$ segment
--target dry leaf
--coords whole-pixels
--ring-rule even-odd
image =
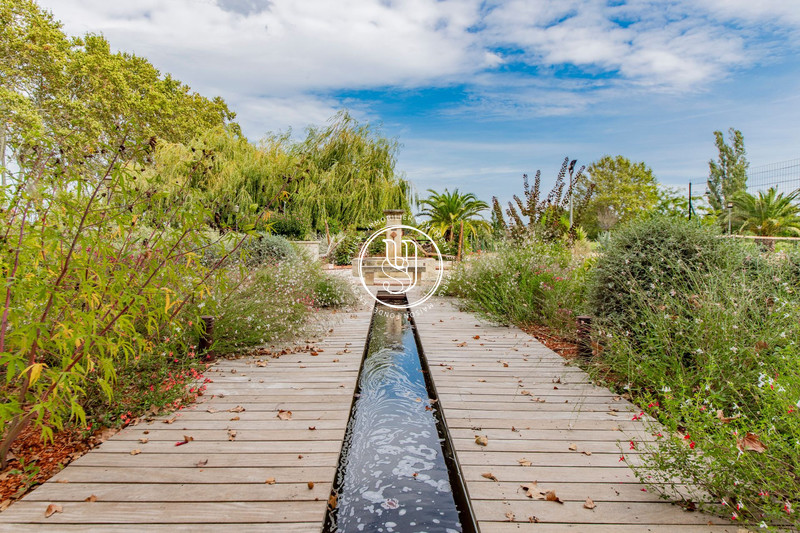
[[[149,439],[145,437],[141,438],[139,440],[140,443],[145,444],[149,442]]]
[[[141,453],[141,450],[139,449],[134,449],[130,451],[130,455],[137,455]]]
[[[519,459],[517,460],[520,465],[528,467],[532,465],[531,461],[528,460],[524,458],[523,459]]]
[[[57,483],[69,483],[70,481],[66,479],[60,479],[55,481]]]
[[[209,408],[205,411],[212,414],[218,412],[218,410],[214,408]]]
[[[531,392],[526,390],[523,390],[519,392],[521,393],[519,394],[523,395],[532,396],[532,394]]]
[[[455,345],[458,347],[466,347],[467,345],[467,343],[466,342],[462,342]]]
[[[504,367],[509,367],[509,363],[504,361],[502,361],[503,368]]]
[[[328,503],[329,508],[331,509],[335,509],[337,505],[337,495],[334,493],[332,493],[329,498]]]
[[[204,460],[199,461],[196,463],[195,464],[196,467],[202,467],[208,464],[208,459],[204,459]]]
[[[61,505],[57,504],[51,504],[53,503],[49,504],[45,511],[45,518],[48,518],[54,514],[63,512],[63,508]]]
[[[577,451],[577,445],[575,443],[571,443],[569,446],[569,450],[573,451]]]
[[[183,437],[185,442],[189,442],[194,440],[192,436],[184,435]]]
[[[734,417],[725,417],[724,414],[723,410],[719,409],[721,410],[717,410],[716,414],[717,418],[723,422],[723,423],[727,423],[731,422],[731,421],[741,417],[741,414],[733,416]]]
[[[245,408],[239,405],[238,405],[235,407],[227,410],[230,412],[236,413],[240,413],[246,410]]]
[[[480,335],[477,335],[473,336],[473,339],[478,340],[480,339]]]
[[[553,501],[562,504],[564,503],[558,498],[554,490],[550,490],[546,492],[545,496],[545,500],[548,501]]]
[[[758,453],[762,453],[766,451],[767,447],[759,440],[758,436],[752,433],[747,432],[744,438],[737,440],[737,448],[741,451],[754,451]]]
[[[592,499],[587,497],[587,498],[583,506],[584,508],[589,509],[594,509],[596,506]]]
[[[488,473],[482,473],[481,476],[485,478],[493,481],[498,482],[498,479],[490,472],[486,472]]]
[[[479,379],[478,382],[486,382],[486,380],[484,379]]]
[[[581,452],[584,453],[582,454],[589,456],[593,455],[592,454],[592,452],[587,450]]]
[[[505,513],[505,515],[507,519],[507,521],[513,522],[515,518],[515,514],[513,512],[509,511]]]
[[[314,351],[311,351],[310,354],[312,356],[317,356],[319,355],[318,352]]]
[[[276,481],[274,477],[273,477],[266,479],[265,484],[267,484],[271,485],[276,484]]]
[[[309,426],[308,429],[312,431],[316,430],[316,427],[314,426]]]
[[[96,495],[92,494],[83,501],[88,502],[96,502],[98,499]]]
[[[475,440],[476,444],[483,446],[487,446],[488,444],[488,437],[486,436],[477,436],[476,434]]]
[[[240,417],[239,416],[235,416],[231,418],[230,417],[230,421],[239,421],[240,419]]]
[[[163,421],[164,424],[171,424],[175,422],[177,418],[177,416],[174,416],[171,418]]]
[[[541,490],[538,486],[537,482],[532,483],[519,485],[521,488],[526,491],[526,495],[530,498],[534,499],[541,500],[545,499],[546,491]]]
[[[292,412],[290,411],[279,410],[277,416],[280,419],[285,421],[287,420],[291,420],[292,416]]]
[[[228,437],[229,441],[234,441],[236,437],[237,433],[237,431],[235,430],[228,430]]]
[[[307,484],[309,490],[313,489],[314,487],[314,482],[310,481]]]

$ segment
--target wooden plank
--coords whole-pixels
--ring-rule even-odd
[[[440,399],[440,403],[482,532],[537,531],[575,531],[595,533],[637,531],[725,531],[727,522],[701,513],[687,513],[644,489],[626,462],[619,461],[622,453],[635,463],[641,459],[641,451],[629,449],[629,440],[653,442],[654,438],[647,429],[650,418],[632,420],[641,410],[602,387],[596,386],[578,366],[567,366],[562,358],[516,328],[489,325],[439,299],[416,320],[422,343]],[[528,499],[519,484],[534,481],[558,494],[565,504]],[[588,496],[598,503],[594,510],[583,509],[583,503]],[[487,447],[475,443],[475,436],[487,436]],[[519,459],[529,460],[532,466],[521,466]],[[490,481],[484,474],[491,474],[499,481]],[[531,397],[542,397],[544,402],[532,401]],[[532,396],[520,394],[526,389]],[[506,513],[514,513],[511,522]],[[709,520],[721,526],[709,526]],[[568,449],[574,443],[577,451]]]

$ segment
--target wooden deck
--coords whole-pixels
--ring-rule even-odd
[[[255,357],[220,362],[205,375],[211,379],[202,404],[179,412],[173,423],[165,424],[172,416],[126,428],[0,514],[0,531],[88,531],[147,532],[152,531],[319,532],[322,523],[351,406],[352,398],[372,309],[346,314],[318,346],[317,357],[308,353],[286,354],[277,359],[266,358],[266,366],[257,366]],[[49,503],[61,504],[64,512],[44,518]],[[279,409],[293,412],[289,421],[277,417]],[[186,435],[195,439],[185,445],[175,446]],[[96,502],[83,501],[94,494]],[[130,455],[136,448],[142,453]],[[246,409],[238,413],[237,405]]]
[[[348,417],[370,317],[369,309],[349,314],[318,345],[318,356],[303,353],[286,355],[258,367],[255,357],[221,362],[206,374],[212,379],[202,404],[180,412],[171,424],[172,415],[128,428],[75,462],[0,515],[0,531],[154,531],[319,532],[322,523]],[[626,456],[629,437],[644,438],[641,423],[631,421],[632,405],[589,383],[586,375],[516,328],[491,326],[467,313],[458,312],[447,300],[435,299],[416,321],[482,533],[503,533],[512,531],[616,533],[635,532],[737,532],[737,528],[714,517],[684,511],[643,490],[628,467],[619,461],[621,440]],[[542,489],[553,490],[564,503],[530,500],[519,485],[537,480]],[[44,518],[49,503],[62,504],[63,512]],[[277,418],[279,409],[292,411],[291,421]],[[593,510],[583,508],[587,496],[597,504]],[[486,436],[488,446],[476,445],[475,436]],[[186,435],[195,439],[183,446],[174,446]],[[521,466],[519,460],[529,460],[532,466]],[[482,476],[490,472],[497,482]],[[96,502],[83,501],[94,494]]]
[[[476,518],[482,533],[504,533],[513,531],[614,533],[635,532],[737,532],[738,527],[710,515],[685,511],[644,490],[626,463],[619,461],[621,454],[630,455],[629,440],[648,438],[641,423],[630,420],[639,411],[632,404],[589,382],[588,376],[579,368],[565,365],[562,358],[517,328],[493,326],[455,308],[447,300],[435,299],[431,309],[423,310],[415,319],[465,480]],[[563,503],[529,499],[519,485],[536,481],[542,490],[554,490]],[[592,511],[583,507],[588,497],[597,505]],[[476,443],[476,436],[488,437],[487,446]],[[521,466],[520,460],[529,460],[532,466]],[[498,481],[489,480],[483,474],[492,474]]]

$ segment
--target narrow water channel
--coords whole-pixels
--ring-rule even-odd
[[[443,425],[424,359],[420,355],[413,325],[406,310],[393,308],[377,303],[375,312],[334,485],[336,509],[329,509],[324,528],[326,532],[365,532],[369,533],[418,532],[470,533],[475,530],[466,494],[451,447],[448,434]]]

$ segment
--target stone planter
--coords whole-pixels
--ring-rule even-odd
[[[313,261],[319,260],[319,247],[320,241],[316,240],[317,241],[290,241],[296,246],[305,257]]]

